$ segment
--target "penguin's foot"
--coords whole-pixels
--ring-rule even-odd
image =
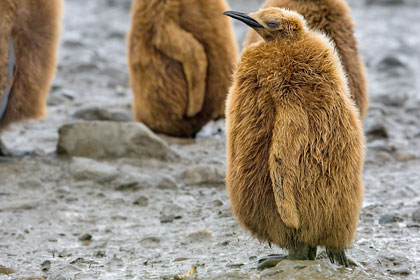
[[[317,253],[317,246],[313,247],[309,245],[302,243],[298,243],[295,248],[289,249],[289,253],[288,258],[290,260],[315,260]]]
[[[272,254],[264,258],[261,258],[258,262],[258,270],[262,270],[276,266],[278,263],[286,259],[287,259],[287,255],[281,254]]]
[[[345,254],[345,251],[343,250],[338,250],[327,248],[326,251],[331,263],[337,263],[344,266],[349,267],[349,262]]]

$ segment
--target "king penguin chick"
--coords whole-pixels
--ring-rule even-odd
[[[128,41],[130,80],[134,97],[134,116],[136,120],[144,123],[155,132],[180,137],[193,137],[207,122],[224,116],[225,102],[238,52],[230,20],[221,14],[228,8],[224,0],[197,1],[193,0],[135,0],[132,7],[132,23]]]
[[[354,238],[363,196],[362,170],[364,154],[364,138],[357,110],[349,95],[345,75],[332,43],[325,35],[308,29],[302,16],[295,12],[278,8],[267,8],[251,14],[229,12],[225,14],[241,21],[253,28],[264,40],[248,47],[243,53],[234,77],[234,83],[229,93],[227,107],[227,188],[233,212],[241,225],[261,241],[267,241],[289,250],[289,259],[315,259],[317,246],[325,246],[331,261],[348,265],[344,250],[350,246]]]
[[[0,132],[13,123],[32,118],[39,118],[46,115],[46,102],[51,82],[55,73],[57,51],[59,39],[62,0],[33,0],[29,1],[15,0],[1,0],[0,5]]]
[[[347,75],[350,92],[355,103],[359,111],[362,123],[365,119],[368,108],[369,99],[364,65],[358,51],[357,44],[354,34],[354,25],[350,16],[350,9],[345,0],[267,0],[262,8],[275,7],[290,9],[297,12],[304,16],[308,26],[312,29],[321,31],[331,38],[335,44],[342,64]],[[245,47],[261,39],[255,31],[251,30],[247,35],[243,46]]]

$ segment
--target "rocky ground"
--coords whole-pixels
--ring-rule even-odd
[[[323,251],[314,262],[281,262],[277,267],[260,271],[256,269],[259,259],[269,254],[285,252],[256,241],[240,228],[231,213],[224,185],[225,163],[224,121],[208,124],[197,139],[184,140],[155,135],[142,125],[131,122],[130,104],[131,100],[126,63],[125,38],[128,29],[130,0],[101,0],[93,1],[73,0],[66,3],[59,67],[49,99],[49,116],[43,120],[16,125],[1,136],[8,148],[26,152],[25,156],[0,163],[0,279],[174,279],[174,275],[186,273],[196,266],[196,273],[189,279],[420,279],[420,16],[420,4],[415,0],[350,0],[361,50],[366,62],[370,81],[371,105],[366,124],[367,150],[364,178],[366,192],[355,245],[347,254],[359,265],[348,269],[329,264]],[[230,0],[234,10],[255,11],[262,1]],[[239,42],[243,38],[246,28],[235,24]]]

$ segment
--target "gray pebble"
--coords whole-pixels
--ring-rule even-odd
[[[420,222],[420,209],[418,209],[414,211],[412,215],[412,220],[415,222]]]
[[[144,196],[142,196],[138,197],[135,201],[134,199],[133,205],[135,205],[139,206],[144,207],[148,206],[148,198]]]
[[[70,278],[65,276],[65,274],[61,271],[56,271],[52,273],[51,273],[47,279],[48,280],[68,280],[72,278]]]
[[[166,190],[174,190],[178,189],[178,185],[173,177],[164,175],[166,176],[159,177],[156,187],[159,189]]]
[[[42,183],[38,180],[34,179],[28,179],[20,182],[18,184],[21,188],[30,189],[38,189],[42,187]]]
[[[47,260],[45,261],[41,264],[41,267],[42,271],[48,271],[51,267],[51,261]]]
[[[405,267],[400,267],[392,270],[391,273],[393,274],[406,275],[410,275],[412,273],[409,269],[408,267],[404,266]]]
[[[213,185],[224,184],[225,180],[225,176],[226,172],[225,169],[217,166],[209,165],[198,165],[187,168],[181,176],[188,185],[199,185],[206,184]]]
[[[399,217],[398,216],[385,214],[386,215],[381,216],[379,220],[380,225],[381,224],[394,223],[403,221],[403,219]]]
[[[80,241],[88,241],[92,240],[92,235],[88,233],[86,233],[81,236],[79,238]]]

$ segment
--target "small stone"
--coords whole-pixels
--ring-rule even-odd
[[[389,252],[385,252],[380,255],[381,258],[389,261],[392,262],[395,260],[395,256],[393,255]]]
[[[95,106],[91,106],[83,108],[82,108],[76,111],[73,115],[74,118],[83,119],[83,120],[92,121],[106,121],[127,122],[131,120],[131,119],[129,115],[121,111],[114,111],[108,110],[104,108]]]
[[[77,258],[71,261],[70,264],[80,264],[85,263],[85,259],[81,257]]]
[[[237,271],[233,271],[231,272],[226,272],[218,274],[208,279],[213,280],[227,280],[225,279],[234,280],[249,279],[253,279],[255,278],[250,278],[249,274],[243,272]],[[258,279],[260,278],[256,278],[254,279]]]
[[[1,274],[6,275],[10,275],[15,273],[15,270],[12,269],[4,266],[0,265],[0,276]]]
[[[142,196],[138,197],[135,201],[134,199],[133,205],[138,205],[136,206],[144,207],[148,206],[148,198],[144,196]]]
[[[70,100],[65,95],[58,93],[52,93],[54,94],[50,94],[47,100],[47,105],[50,106],[57,106],[68,103]]]
[[[416,210],[415,210],[412,215],[412,220],[415,222],[420,222],[420,208]]]
[[[21,210],[32,210],[37,208],[40,204],[40,202],[32,199],[30,200],[16,200],[8,202],[2,202],[0,205],[0,212],[12,211]]]
[[[182,177],[188,185],[199,185],[203,184],[216,185],[225,184],[225,173],[226,175],[225,169],[218,167],[210,165],[197,165],[191,167],[184,171]]]
[[[175,262],[180,262],[185,261],[190,259],[191,258],[183,257],[177,257],[179,258],[175,258],[174,261]]]
[[[158,246],[160,242],[160,238],[153,236],[149,236],[144,238],[140,241],[141,245],[146,248],[156,248],[156,246]]]
[[[379,159],[386,161],[392,161],[393,159],[393,157],[388,152],[380,151],[382,152],[378,152],[378,155],[377,153]]]
[[[26,189],[37,189],[42,188],[42,184],[39,180],[33,179],[27,179],[29,180],[24,180],[18,183],[19,187]]]
[[[58,253],[58,255],[61,259],[62,258],[71,256],[73,254],[69,253],[66,249],[63,250]]]
[[[70,172],[75,180],[79,181],[86,180],[91,180],[100,183],[105,183],[113,181],[120,173],[116,167],[110,165],[105,163],[101,163],[91,159],[83,158],[73,158],[70,168]]]
[[[165,175],[159,178],[156,186],[158,189],[167,190],[174,190],[178,189],[178,185],[174,179],[174,178]]]
[[[401,5],[405,3],[405,0],[366,0],[366,4],[369,5],[379,5],[383,6],[396,5]]]
[[[187,237],[195,241],[198,241],[207,239],[211,237],[211,232],[208,230],[198,230],[200,231],[193,232],[187,235]]]
[[[169,216],[164,215],[160,217],[160,221],[162,224],[165,223],[172,223],[174,221],[175,217],[174,215],[167,215]]]
[[[386,215],[381,216],[379,220],[380,225],[381,224],[394,223],[403,221],[403,219],[399,217],[398,216],[385,214]]]
[[[406,68],[407,66],[405,62],[399,57],[392,55],[387,55],[389,56],[385,56],[379,63],[378,66],[378,70],[381,71],[386,71],[390,69],[391,68]],[[374,1],[385,2],[402,2],[402,0],[376,0]]]
[[[100,250],[95,253],[95,257],[100,258],[102,258],[106,256],[106,252],[102,250]]]
[[[223,202],[220,200],[218,199],[213,201],[213,205],[217,207],[223,206]]]
[[[228,264],[227,267],[234,269],[242,267],[244,264],[242,263],[238,263],[236,264]]]
[[[81,236],[79,238],[80,241],[91,241],[92,239],[92,235],[88,233],[87,233],[85,234],[84,234]]]
[[[407,224],[407,228],[420,228],[420,224],[416,224],[410,223],[411,224]]]
[[[409,269],[408,267],[404,266],[402,267],[396,268],[390,271],[393,274],[405,275],[406,276],[411,274],[412,273]]]
[[[64,155],[94,158],[119,158],[123,157],[134,158],[153,158],[165,160],[179,158],[161,138],[155,134],[142,123],[132,123],[112,122],[106,121],[100,122],[96,121],[94,122],[86,122],[69,124],[62,126],[59,130],[59,139],[57,148],[57,152]]]
[[[48,260],[44,261],[41,265],[41,267],[42,271],[46,272],[47,271],[51,268],[51,261]]]
[[[143,187],[140,181],[136,178],[132,176],[126,176],[122,177],[118,177],[112,184],[113,185],[115,190],[120,191],[137,191],[143,188]]]
[[[384,122],[375,118],[366,121],[365,128],[365,132],[367,136],[368,136],[370,140],[375,139],[388,139],[389,137],[389,133],[388,128]]]
[[[413,154],[405,153],[398,153],[396,156],[396,160],[401,162],[405,162],[410,161],[415,159],[415,156]]]
[[[49,275],[48,280],[68,280],[73,278],[66,277],[64,273],[61,271],[55,271],[53,272]]]

